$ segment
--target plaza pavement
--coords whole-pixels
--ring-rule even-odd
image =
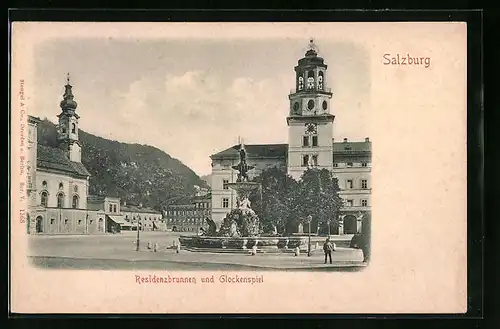
[[[314,251],[310,257],[303,253],[298,256],[291,254],[258,254],[254,256],[247,254],[228,254],[201,252],[193,252],[182,250],[178,253],[172,249],[167,249],[180,234],[169,232],[141,232],[140,241],[140,251],[136,252],[136,232],[125,232],[115,235],[81,235],[29,236],[29,256],[36,266],[45,268],[106,269],[160,269],[183,270],[289,270],[352,271],[361,269],[366,265],[362,261],[362,253],[359,249],[339,248],[332,253],[333,264],[324,264],[324,255],[321,249]],[[147,242],[159,243],[159,249],[156,253],[147,249]]]

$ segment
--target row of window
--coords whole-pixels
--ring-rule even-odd
[[[348,199],[346,200],[345,201],[345,205],[348,207],[352,207],[357,206],[354,202],[354,200]],[[363,198],[360,202],[359,206],[363,206],[364,207],[368,206],[368,200],[364,199]]]
[[[223,198],[222,201],[222,208],[229,208],[229,199],[227,198]],[[349,200],[345,200],[345,202],[347,206],[351,207],[355,206],[354,204],[354,200],[348,199]],[[368,206],[368,202],[366,199],[362,199],[360,202],[360,206]]]
[[[368,187],[368,181],[366,179],[362,179],[361,181],[360,179],[360,188],[363,189],[367,189]],[[346,189],[353,189],[354,187],[354,181],[351,179],[347,180],[346,181]]]
[[[168,224],[169,223],[187,223],[198,224],[202,224],[206,221],[203,219],[196,218],[182,219],[176,219],[171,218],[167,219]]]
[[[48,189],[48,185],[47,181],[43,181],[42,184],[43,189]],[[58,188],[59,186],[59,190],[62,190],[64,188],[64,184],[61,182],[60,181]],[[76,185],[74,185],[73,190],[76,194],[78,191],[78,186]]]
[[[154,218],[156,217],[141,217],[141,221],[147,220],[152,221],[162,220],[161,219],[160,217]],[[128,221],[129,221],[129,219],[128,215],[125,215],[125,220]],[[132,219],[132,221],[135,221],[136,220],[136,216],[133,216]]]
[[[209,203],[203,202],[205,203],[195,203],[195,208],[209,208]]]
[[[72,123],[71,126],[71,133],[76,134],[76,127],[75,123]],[[64,122],[61,126],[61,131],[62,133],[66,133],[66,128],[65,130]]]
[[[314,166],[318,166],[318,155],[315,154],[313,155],[306,154],[302,156],[302,167]]]
[[[368,166],[367,162],[356,163],[350,162],[348,162],[344,164],[346,165],[344,166],[349,167],[366,167]],[[335,163],[334,162],[333,167],[339,167],[339,165],[343,165],[343,163]]]
[[[316,135],[309,135],[307,136],[303,136],[302,141],[302,146],[304,147],[308,147],[312,146],[313,147],[317,147],[318,145],[318,136]]]
[[[41,206],[46,207],[48,206],[48,196],[49,196],[47,191],[42,191],[41,194],[41,203],[40,201]],[[64,194],[61,192],[57,194],[57,207],[59,208],[63,208],[64,206]],[[79,197],[78,195],[74,195],[72,199],[72,208],[77,209],[79,208]]]
[[[52,218],[51,217],[50,224],[55,224],[56,219]],[[78,220],[78,225],[82,225],[83,223],[82,219]],[[94,221],[93,219],[90,219],[89,222],[90,225],[93,225]],[[101,217],[99,220],[99,224],[101,224],[103,223],[103,219]],[[67,225],[69,220],[67,219],[65,219],[64,222],[65,225]],[[41,221],[41,217],[38,217],[36,222]]]
[[[115,204],[109,204],[109,212],[112,213],[117,213],[117,205]]]
[[[307,82],[306,89],[310,90],[315,88],[314,70],[311,70],[307,72]],[[323,90],[323,80],[324,76],[322,71],[321,70],[318,74],[317,85],[318,90]],[[297,88],[299,91],[304,89],[304,77],[300,76],[298,78]]]
[[[188,215],[192,215],[196,216],[197,215],[202,215],[207,214],[211,211],[207,210],[167,210],[166,213],[168,215],[178,216]]]

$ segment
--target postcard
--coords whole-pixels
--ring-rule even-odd
[[[11,82],[11,308],[15,313],[299,313],[463,313],[467,311],[467,174],[466,93],[467,77],[466,24],[461,22],[193,23],[16,22],[12,23]]]

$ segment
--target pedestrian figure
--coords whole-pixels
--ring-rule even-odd
[[[328,257],[331,265],[332,263],[332,252],[334,248],[331,242],[330,243],[330,238],[327,238],[323,246],[323,248],[325,255],[324,263],[326,264],[327,263],[327,259]]]

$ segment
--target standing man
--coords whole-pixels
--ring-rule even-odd
[[[332,264],[332,256],[333,246],[331,242],[330,243],[330,238],[328,237],[325,242],[323,246],[323,249],[325,254],[325,258],[324,262],[326,265],[327,261],[328,256],[329,258],[330,264]]]

